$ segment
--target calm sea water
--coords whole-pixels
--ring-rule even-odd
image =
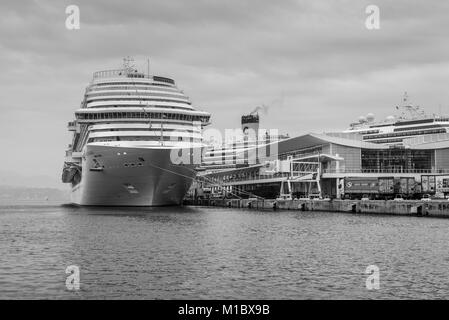
[[[358,215],[314,212],[268,211],[262,212],[221,208],[194,207],[141,209],[107,208],[85,208],[23,205],[19,206],[0,206],[0,298],[87,299],[132,299],[318,299],[449,298],[449,220],[426,218]],[[81,287],[79,291],[67,291],[65,268],[70,265],[78,265],[81,273]],[[366,290],[366,267],[374,264],[380,268],[380,290]]]

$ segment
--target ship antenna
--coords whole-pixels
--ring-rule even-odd
[[[408,101],[408,94],[406,90],[403,97],[404,106],[405,105],[406,105]]]
[[[410,103],[408,94],[409,93],[405,92],[403,98],[403,103],[400,107],[402,110],[401,117],[401,119],[405,120],[410,119],[414,119],[425,118],[426,116],[425,112],[421,109],[419,105],[415,105],[415,106]],[[397,107],[398,111],[399,107]]]
[[[147,58],[147,71],[148,79],[150,76],[150,60],[151,59]]]
[[[407,91],[405,91],[403,96],[403,100],[402,109],[403,107],[402,117],[404,120],[407,119],[414,119],[413,107],[409,104],[409,97]]]

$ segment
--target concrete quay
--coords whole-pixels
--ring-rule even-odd
[[[393,215],[416,216],[443,217],[449,217],[449,200],[433,200],[429,201],[411,200],[396,201],[394,200],[272,200],[268,199],[262,200],[236,199],[200,199],[198,200],[185,200],[183,205],[191,205],[217,207],[244,208],[258,210],[285,210],[308,211],[342,212],[358,214],[376,214]]]

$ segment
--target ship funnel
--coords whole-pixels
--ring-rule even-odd
[[[241,121],[242,129],[244,134],[248,134],[251,129],[252,133],[250,134],[253,134],[257,136],[259,128],[259,115],[257,114],[250,114],[248,115],[244,115],[241,117]]]

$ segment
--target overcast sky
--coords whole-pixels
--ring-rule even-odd
[[[395,112],[394,106],[400,103],[404,91],[408,91],[412,102],[421,105],[429,113],[449,113],[449,1],[399,0],[381,1],[340,0],[280,1],[214,0],[102,1],[10,1],[1,0],[0,5],[0,147],[0,184],[21,184],[64,187],[60,182],[64,151],[71,138],[65,127],[79,104],[93,71],[120,67],[123,57],[129,55],[135,57],[136,65],[146,71],[146,58],[150,57],[152,73],[173,78],[198,108],[211,112],[213,126],[221,129],[238,127],[241,113],[249,112],[261,103],[270,106],[267,116],[262,114],[261,127],[276,128],[293,136],[303,133],[342,130],[361,115],[373,112],[380,121]],[[80,30],[66,30],[66,5],[79,5],[81,22]],[[365,9],[370,3],[380,7],[380,30],[367,30]]]

